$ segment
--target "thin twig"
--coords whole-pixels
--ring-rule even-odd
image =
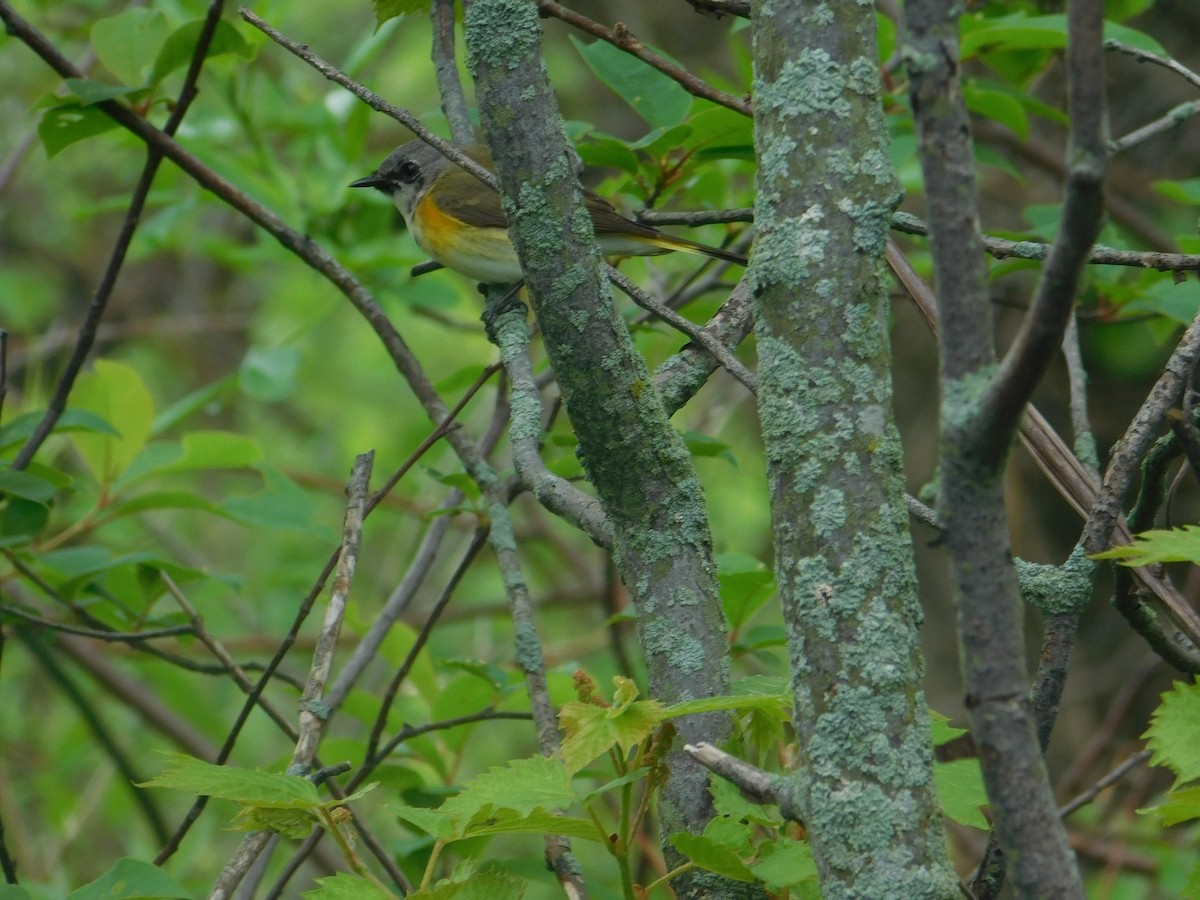
[[[737,380],[743,384],[752,394],[757,394],[757,377],[737,359],[724,344],[717,340],[701,326],[688,320],[659,302],[636,286],[630,279],[607,263],[606,272],[608,279],[643,308],[653,313],[675,329],[685,334],[709,353]]]
[[[461,147],[473,142],[473,129],[457,66],[455,35],[455,0],[431,0],[431,14],[433,35],[431,53],[442,109],[448,123],[453,141]]]
[[[1069,401],[1073,438],[1073,448],[1076,456],[1087,468],[1095,480],[1099,481],[1099,455],[1087,408],[1088,396],[1088,378],[1080,346],[1078,320],[1073,315],[1069,320],[1063,337],[1062,350],[1067,369],[1070,401]]]
[[[51,432],[65,409],[70,392],[95,343],[97,332],[142,214],[151,187],[164,156],[159,149],[150,146],[142,172],[131,196],[128,208],[99,284],[93,296],[67,364],[56,385],[44,414],[31,435],[14,458],[10,468],[24,470]],[[202,26],[179,94],[162,133],[169,137],[175,134],[197,93],[196,84],[224,6],[224,0],[212,0]]]
[[[552,0],[537,0],[538,13],[543,17],[552,17],[623,50],[661,72],[679,84],[689,93],[748,116],[753,115],[753,107],[748,99],[738,97],[716,89],[685,69],[649,49],[620,22],[610,29]]]
[[[1101,778],[1096,781],[1093,785],[1059,808],[1059,813],[1064,819],[1083,806],[1091,802],[1106,788],[1113,784],[1135,768],[1149,761],[1153,754],[1151,750],[1143,750],[1132,755]]]
[[[441,138],[421,123],[419,119],[406,109],[394,106],[309,50],[304,46],[288,38],[245,7],[238,9],[242,18],[293,54],[307,63],[327,79],[343,87],[372,108],[398,121],[423,141],[429,144],[458,165],[494,189],[499,189],[494,175],[455,146]]]
[[[0,604],[0,613],[18,618],[24,621],[50,631],[114,643],[124,643],[135,644],[154,639],[192,634],[194,629],[189,625],[182,625],[131,632],[123,632],[80,627],[47,619],[10,604]]]
[[[445,584],[440,595],[427,615],[411,646],[384,693],[363,756],[368,761],[376,757],[389,714],[400,687],[408,676],[420,653],[426,645],[433,629],[461,580],[486,542],[488,528],[482,524],[476,530],[469,545]]]
[[[1103,45],[1106,50],[1120,52],[1132,56],[1139,62],[1148,62],[1168,69],[1186,80],[1194,87],[1200,89],[1200,75],[1184,66],[1173,58],[1163,56],[1129,45],[1117,40],[1106,40]]]
[[[1193,100],[1179,104],[1157,119],[1117,139],[1109,141],[1107,148],[1111,157],[1136,145],[1180,126],[1200,112],[1200,101]]]

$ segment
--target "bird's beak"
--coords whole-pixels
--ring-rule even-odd
[[[350,183],[349,187],[356,188],[375,188],[384,189],[387,183],[387,181],[379,176],[377,172],[372,175],[362,178]]]

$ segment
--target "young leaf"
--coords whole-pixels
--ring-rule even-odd
[[[559,720],[566,734],[562,748],[563,760],[569,772],[575,773],[614,746],[619,746],[625,754],[651,734],[665,718],[663,707],[656,701],[636,701],[636,689],[628,679],[614,678],[616,693],[614,705],[608,708],[575,701],[565,704],[560,711]]]
[[[526,884],[516,876],[508,873],[492,872],[478,872],[472,874],[464,880],[443,880],[429,888],[407,895],[407,900],[522,900],[526,891]]]
[[[1200,684],[1176,683],[1171,690],[1162,695],[1159,707],[1153,712],[1150,725],[1144,735],[1152,752],[1151,764],[1171,768],[1180,784],[1200,779]]]
[[[946,816],[957,822],[986,831],[991,826],[980,811],[980,807],[987,805],[988,801],[983,783],[979,759],[966,758],[944,763],[934,762],[934,779],[939,799]]]
[[[759,847],[756,860],[748,866],[755,876],[773,890],[780,890],[806,882],[816,882],[818,875],[810,845],[806,842],[779,837],[776,840],[764,843]]]
[[[1156,563],[1177,562],[1189,562],[1200,565],[1200,526],[1188,525],[1178,529],[1146,531],[1135,536],[1135,541],[1092,555],[1093,559],[1115,559],[1123,565],[1138,567]]]
[[[130,464],[146,444],[154,417],[154,401],[140,375],[129,365],[109,360],[97,360],[93,371],[80,376],[71,395],[72,409],[90,412],[111,424],[120,437],[94,433],[77,433],[72,435],[72,441],[100,483],[109,486]]]
[[[301,897],[317,900],[393,900],[394,895],[383,890],[367,879],[347,873],[340,872],[330,877],[317,879],[318,888],[301,892]]]
[[[461,826],[465,826],[485,807],[489,806],[497,810],[510,809],[521,815],[528,815],[536,809],[552,810],[570,805],[576,798],[567,770],[561,761],[538,756],[512,760],[503,766],[494,767],[470,781],[460,793],[446,801],[441,808],[442,813],[449,816]]]
[[[91,29],[91,42],[97,56],[106,68],[126,84],[140,86],[144,84],[147,70],[157,56],[170,28],[163,13],[157,10],[134,8],[115,16],[97,21]]]
[[[168,766],[162,773],[139,786],[174,789],[194,794],[236,801],[244,805],[275,809],[314,810],[324,805],[315,786],[307,779],[299,776],[271,773],[228,766],[218,766],[181,754],[168,754]]]
[[[732,849],[707,837],[684,832],[680,832],[670,836],[670,843],[699,867],[716,873],[737,881],[748,883],[755,881],[755,875],[745,864]]]
[[[126,858],[117,861],[103,876],[71,893],[67,900],[172,900],[189,896],[167,873],[152,864],[133,859]]]

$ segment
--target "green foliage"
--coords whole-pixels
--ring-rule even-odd
[[[168,875],[156,866],[133,859],[120,859],[111,869],[98,879],[70,894],[67,900],[158,900],[172,900],[189,896]]]
[[[1178,562],[1189,562],[1200,565],[1200,526],[1188,525],[1177,529],[1147,531],[1136,535],[1133,542],[1115,547],[1093,555],[1094,559],[1112,559],[1129,566],[1143,566],[1157,563]]]

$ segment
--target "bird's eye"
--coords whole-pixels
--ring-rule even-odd
[[[404,162],[397,171],[397,175],[400,181],[407,183],[412,183],[416,181],[420,174],[420,167],[414,162],[410,160]]]

